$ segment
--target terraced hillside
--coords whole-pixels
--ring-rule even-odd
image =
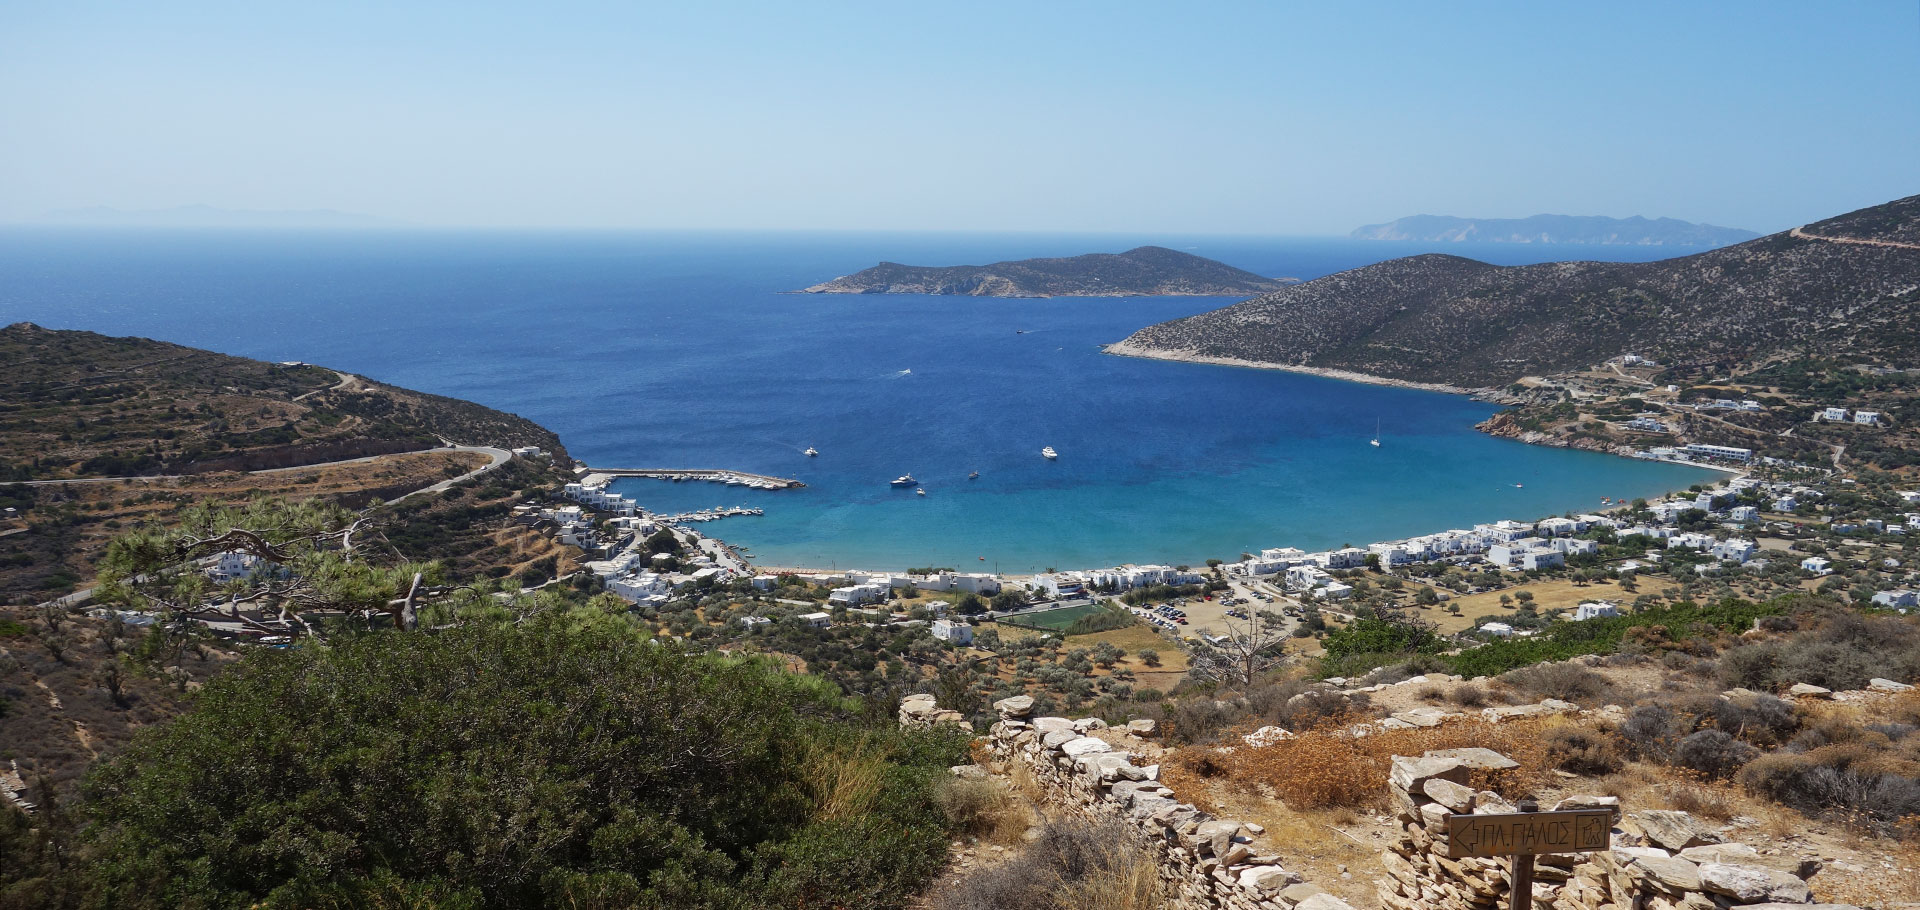
[[[266,363],[142,338],[115,338],[88,332],[48,330],[27,322],[0,329],[0,420],[0,480],[201,473],[286,467],[437,447],[441,437],[461,443],[540,446],[565,459],[558,437],[529,420],[468,402],[396,388],[316,366]]]
[[[1784,232],[1697,255],[1646,263],[1564,262],[1506,268],[1448,255],[1413,256],[1339,273],[1203,314],[1146,327],[1108,350],[1116,353],[1177,359],[1201,357],[1354,372],[1398,380],[1484,388],[1582,367],[1628,352],[1689,365],[1734,364],[1799,353],[1842,354],[1900,366],[1920,365],[1920,249],[1894,245],[1920,234],[1920,195],[1805,226],[1817,239]]]

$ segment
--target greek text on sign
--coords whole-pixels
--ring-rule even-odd
[[[1609,845],[1612,814],[1609,809],[1480,815],[1454,814],[1449,817],[1449,856],[1453,858],[1570,853],[1606,849]]]

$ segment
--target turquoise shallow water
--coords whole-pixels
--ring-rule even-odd
[[[1142,326],[1226,303],[1193,298],[1009,300],[780,294],[884,260],[937,264],[1121,249],[1157,241],[1267,274],[1309,278],[1419,249],[1339,240],[928,235],[385,234],[18,232],[0,232],[0,320],[158,338],[266,359],[311,361],[524,414],[559,432],[575,456],[597,466],[730,468],[804,479],[806,489],[763,493],[705,484],[626,480],[620,487],[656,510],[757,504],[768,514],[707,524],[704,530],[751,548],[764,564],[885,568],[938,564],[1018,572],[1134,561],[1194,562],[1269,546],[1325,547],[1405,536],[1501,518],[1529,518],[1597,506],[1601,497],[1653,495],[1713,477],[1709,471],[1509,443],[1471,430],[1492,408],[1465,398],[1263,371],[1108,357],[1097,350]],[[1565,248],[1447,247],[1449,251],[1505,263],[1536,261]],[[1593,247],[1579,256],[1649,258],[1646,249]],[[886,484],[909,471],[925,485],[925,498]],[[1051,444],[1062,456],[1049,463],[1038,452]],[[1378,420],[1383,446],[1367,446]]]

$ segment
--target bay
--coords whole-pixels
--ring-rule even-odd
[[[1639,247],[1420,246],[1317,238],[587,232],[165,232],[0,230],[0,321],[139,335],[263,359],[305,360],[522,414],[560,433],[574,456],[593,466],[727,468],[802,479],[805,489],[765,493],[698,483],[622,480],[619,488],[659,511],[754,505],[767,514],[708,524],[702,530],[749,547],[762,564],[894,569],[930,565],[1022,572],[1145,561],[1191,563],[1271,546],[1327,547],[1596,507],[1601,497],[1652,496],[1710,478],[1708,471],[1494,440],[1471,429],[1495,409],[1461,397],[1275,372],[1117,358],[1098,352],[1141,326],[1229,303],[1210,298],[997,299],[783,294],[885,260],[941,265],[1169,245],[1268,275],[1307,278],[1433,248],[1507,265],[1569,257],[1646,260],[1670,253]],[[928,495],[887,485],[910,471]]]

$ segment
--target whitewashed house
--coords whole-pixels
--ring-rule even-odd
[[[1582,602],[1577,606],[1573,616],[1573,621],[1584,621],[1597,618],[1615,617],[1620,615],[1620,610],[1617,604],[1604,601]]]
[[[973,630],[971,626],[964,622],[945,619],[937,619],[932,622],[930,632],[937,639],[961,646],[970,645],[973,640]]]

